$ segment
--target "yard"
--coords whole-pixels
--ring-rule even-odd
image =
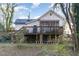
[[[73,53],[73,45],[71,44],[70,39],[68,40],[68,38],[65,38],[63,37],[63,40],[60,40],[60,43],[53,43],[53,44],[48,44],[48,43],[47,44],[35,44],[35,43],[34,44],[33,43],[27,44],[27,43],[22,43],[22,42],[19,42],[19,43],[14,43],[14,44],[10,42],[5,42],[5,40],[3,40],[6,37],[2,38],[3,41],[0,42],[0,56],[70,56],[71,55],[71,56],[75,54]],[[8,40],[8,39],[7,40]],[[2,42],[2,43],[1,43]]]
[[[72,46],[70,46],[68,47],[67,45],[63,44],[7,44],[9,43],[3,44],[1,42],[0,47],[0,56],[68,56],[72,55],[70,56],[74,55],[72,51]]]

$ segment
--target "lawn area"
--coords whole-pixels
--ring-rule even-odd
[[[7,44],[0,44],[0,55],[5,56],[68,56],[73,55],[73,54],[72,50],[68,47],[66,46],[68,45],[60,44],[11,44],[5,43]]]

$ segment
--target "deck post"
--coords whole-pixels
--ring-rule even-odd
[[[55,44],[57,42],[57,38],[55,34]]]
[[[43,34],[40,34],[40,44],[42,44],[43,38]]]
[[[60,35],[59,34],[58,41],[59,44],[61,40]]]
[[[49,40],[48,40],[50,44],[51,42],[51,35],[49,35]]]
[[[38,35],[36,33],[36,45],[38,42]]]

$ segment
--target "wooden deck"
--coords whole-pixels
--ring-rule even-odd
[[[25,35],[36,35],[43,34],[47,35],[50,34],[55,35],[53,34],[58,35],[64,34],[63,33],[63,27],[55,26],[44,26],[40,27],[42,26],[37,26],[37,30],[34,34],[33,30],[33,26],[29,26],[25,27],[26,29],[27,31],[27,29],[30,30],[31,28],[31,31],[29,31],[25,32]],[[45,30],[50,29],[47,31]],[[44,28],[45,28],[45,29],[44,30]],[[53,30],[52,31],[52,29],[53,29]]]
[[[41,28],[41,26],[37,26],[37,32],[34,33],[33,30],[33,26],[28,26],[24,28],[28,29],[29,28],[30,29],[31,27],[32,31],[30,33],[29,31],[24,33],[26,40],[28,43],[41,43],[39,44],[44,43],[52,43],[56,41],[57,38],[58,40],[58,36],[62,35],[63,33],[63,27],[55,26],[44,26]],[[48,32],[44,32],[42,29],[43,28],[49,28],[50,30]],[[38,28],[40,28],[40,31],[38,31]],[[51,29],[51,28],[53,28],[53,32]]]

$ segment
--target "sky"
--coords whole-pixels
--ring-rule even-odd
[[[29,14],[30,11],[30,17],[31,19],[35,19],[42,15],[43,14],[47,11],[48,11],[52,4],[50,3],[18,3],[16,8],[15,6],[14,18],[14,21],[19,18],[20,19],[27,19]]]
[[[15,7],[15,9],[13,10],[15,10],[13,19],[13,23],[16,19],[27,19],[29,14],[30,11],[30,17],[31,19],[35,19],[39,17],[45,13],[49,10],[51,9],[51,7],[55,4],[49,3],[17,3],[17,7]],[[59,12],[60,14],[62,13],[60,12]]]

